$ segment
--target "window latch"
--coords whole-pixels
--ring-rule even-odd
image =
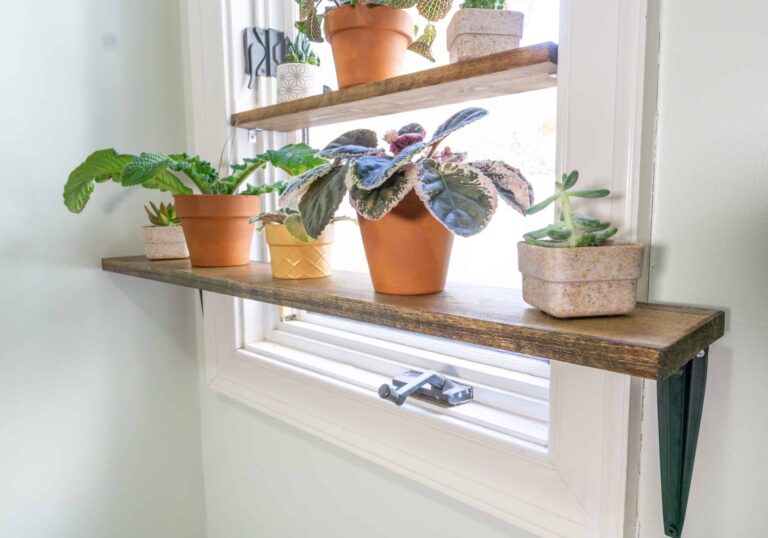
[[[473,387],[450,380],[434,371],[419,372],[411,370],[404,373],[393,379],[392,385],[384,384],[379,388],[378,393],[381,398],[390,400],[399,406],[403,404],[408,396],[412,394],[428,401],[442,405],[447,405],[451,406],[466,403],[472,400],[473,394]]]

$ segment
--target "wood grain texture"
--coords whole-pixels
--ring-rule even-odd
[[[280,305],[462,341],[651,379],[663,378],[680,368],[697,353],[722,336],[724,331],[724,312],[716,310],[641,303],[632,314],[612,317],[559,320],[539,311],[523,303],[519,290],[453,284],[441,293],[424,296],[392,296],[374,293],[367,273],[335,272],[331,277],[301,281],[272,279],[269,264],[255,262],[245,266],[222,268],[192,268],[187,260],[149,261],[143,256],[102,259],[102,268],[106,271]]]
[[[279,131],[288,131],[380,116],[551,87],[557,84],[553,76],[557,71],[557,44],[547,42],[409,74],[390,79],[233,114],[230,122],[239,127]]]

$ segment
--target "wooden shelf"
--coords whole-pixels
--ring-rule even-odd
[[[556,86],[557,60],[557,45],[549,42],[498,53],[469,61],[442,66],[381,81],[233,114],[232,125],[245,128],[257,128],[274,131],[288,131],[380,116],[551,87]]]
[[[296,281],[272,279],[269,264],[260,263],[228,268],[192,268],[187,260],[152,262],[141,256],[102,259],[102,268],[106,271],[280,305],[452,339],[652,379],[663,378],[676,371],[700,351],[722,336],[724,331],[724,315],[723,311],[641,303],[631,315],[613,317],[558,320],[524,304],[518,290],[452,284],[443,292],[435,295],[403,297],[378,294],[373,291],[367,274],[339,272],[328,278]]]

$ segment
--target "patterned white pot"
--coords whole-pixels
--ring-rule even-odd
[[[307,64],[291,63],[278,64],[277,71],[278,103],[285,102],[323,93],[323,86],[320,77],[320,71],[319,67]]]
[[[146,257],[151,260],[176,259],[188,258],[189,255],[182,226],[178,225],[176,226],[144,226],[142,229]]]

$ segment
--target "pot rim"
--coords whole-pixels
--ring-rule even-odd
[[[362,28],[376,27],[401,34],[408,39],[410,45],[414,42],[415,38],[413,31],[414,24],[413,17],[406,11],[402,9],[389,6],[361,4],[355,5],[346,5],[335,7],[329,10],[325,15],[324,27],[326,40],[330,43],[333,35],[341,31],[352,30]],[[353,10],[358,9],[365,9],[394,10],[401,13],[408,21],[403,25],[409,29],[404,31],[401,24],[380,25],[362,22],[331,31],[329,29],[329,19],[334,17],[333,13]]]

